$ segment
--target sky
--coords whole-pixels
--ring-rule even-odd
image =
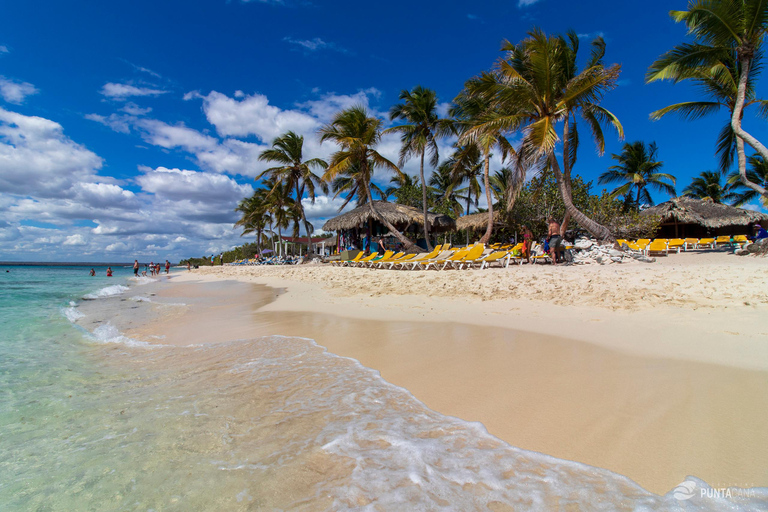
[[[303,0],[179,0],[114,2],[40,0],[4,3],[0,26],[0,261],[153,261],[215,254],[253,239],[234,227],[236,204],[259,186],[254,179],[267,166],[256,158],[275,138],[290,129],[305,136],[305,157],[327,158],[336,147],[320,143],[316,131],[341,109],[360,103],[391,126],[387,114],[401,90],[420,85],[436,90],[443,114],[466,80],[494,66],[502,40],[520,42],[534,26],[553,34],[575,30],[587,55],[589,42],[599,34],[607,43],[606,63],[623,66],[617,89],[608,93],[601,104],[617,115],[625,128],[625,141],[608,131],[605,155],[599,156],[592,141],[583,134],[574,172],[597,185],[597,177],[614,163],[610,154],[619,153],[624,142],[657,142],[664,171],[676,175],[678,194],[700,171],[717,169],[714,147],[719,130],[728,120],[725,112],[694,123],[672,118],[651,122],[648,113],[672,103],[702,98],[694,87],[685,84],[643,83],[648,66],[662,53],[687,39],[684,27],[670,20],[669,9],[686,9],[686,0],[648,0],[642,3],[588,0],[399,1],[370,2]],[[314,205],[304,198],[307,215],[317,230],[337,213],[343,199],[319,194]],[[378,151],[396,162],[399,146],[398,135],[384,137]],[[762,141],[768,140],[765,122],[747,115],[744,126]],[[417,176],[419,166],[413,159],[402,170]],[[440,143],[441,159],[449,156],[451,140]],[[374,181],[386,185],[391,175],[381,171]],[[765,97],[765,85],[760,82],[757,94]],[[669,199],[656,192],[657,203]],[[492,171],[502,166],[496,157]]]

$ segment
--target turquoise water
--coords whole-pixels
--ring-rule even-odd
[[[186,348],[132,341],[118,332],[112,320],[132,321],[185,305],[158,302],[152,291],[164,283],[131,278],[131,269],[114,267],[115,277],[106,278],[101,268],[92,279],[84,267],[0,267],[0,511],[74,511],[385,510],[767,510],[768,489],[752,489],[731,499],[696,493],[708,487],[692,477],[687,488],[656,497],[626,478],[609,471],[518,449],[490,436],[482,426],[432,412],[406,391],[384,381],[377,373],[348,358],[335,357],[308,339],[271,336],[207,345],[193,339]],[[98,326],[90,334],[79,325]]]

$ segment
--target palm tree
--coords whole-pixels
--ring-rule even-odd
[[[735,200],[739,195],[733,191],[733,186],[726,183],[725,187],[721,183],[722,173],[713,171],[703,171],[699,176],[694,178],[689,186],[682,191],[684,196],[713,201],[715,203],[722,203]]]
[[[461,194],[469,189],[456,189],[457,185],[453,176],[454,163],[450,159],[439,165],[429,180],[429,190],[435,197],[435,201],[439,203],[444,202],[457,218],[461,215],[463,208],[458,200],[462,199]]]
[[[400,189],[407,187],[417,187],[420,185],[419,178],[412,178],[410,175],[404,174],[392,176],[389,181],[391,185],[384,190],[384,193],[386,197],[393,195]]]
[[[754,183],[756,183],[765,188],[768,187],[768,163],[761,155],[751,155],[748,160],[749,167],[746,172],[747,178]],[[732,205],[736,206],[741,206],[753,200],[758,197],[758,193],[754,190],[743,185],[738,172],[734,172],[728,176],[727,184],[734,186],[734,191],[738,192],[738,196]],[[762,196],[762,203],[764,207],[768,207],[768,198]]]
[[[271,216],[267,209],[268,207],[266,199],[268,191],[260,188],[254,191],[253,195],[240,201],[234,211],[241,212],[241,217],[234,225],[243,227],[243,232],[241,236],[255,232],[257,233],[256,242],[260,251],[264,233],[268,224],[271,224],[272,220]]]
[[[355,169],[358,174],[358,187],[362,188],[370,205],[372,215],[389,229],[407,249],[412,248],[414,244],[394,227],[376,208],[372,198],[371,187],[372,176],[376,168],[385,167],[398,174],[402,174],[398,167],[376,151],[376,147],[381,140],[381,121],[374,117],[370,116],[364,106],[358,105],[343,110],[336,114],[330,123],[320,128],[320,136],[321,142],[330,141],[336,143],[340,149],[333,154],[328,167],[323,177],[327,181],[334,180],[337,176]]]
[[[478,179],[481,175],[483,171],[483,160],[478,146],[470,143],[469,145],[461,146],[456,145],[454,153],[446,163],[451,168],[451,178],[453,182],[453,188],[458,187],[466,183],[464,188],[456,190],[457,195],[457,199],[466,200],[466,209],[465,214],[468,215],[472,204],[478,206],[481,189]],[[474,194],[474,203],[472,200]],[[461,194],[465,194],[462,198]]]
[[[362,171],[360,166],[352,165],[351,167],[339,173],[333,180],[331,185],[334,192],[334,198],[342,194],[346,194],[345,199],[339,209],[340,212],[354,199],[356,207],[362,206],[368,202],[368,198],[365,184],[369,183],[370,188],[379,195],[382,200],[386,200],[391,194],[390,189],[382,190],[374,183],[366,181],[368,176]]]
[[[277,229],[278,233],[278,241],[282,244],[282,229],[288,228],[294,222],[294,236],[298,235],[298,224],[301,219],[301,215],[297,206],[297,202],[291,197],[292,191],[286,182],[278,180],[274,178],[269,178],[264,181],[265,188],[269,191],[265,197],[265,207],[270,216],[271,221],[270,228],[273,224]]]
[[[495,106],[488,95],[484,94],[479,81],[471,78],[465,85],[464,89],[454,100],[454,104],[450,110],[452,116],[456,119],[455,124],[460,134],[459,143],[465,145],[474,145],[482,155],[483,161],[483,178],[488,206],[488,216],[486,230],[479,242],[488,243],[492,234],[494,213],[492,195],[490,183],[490,161],[492,148],[496,147],[501,150],[502,160],[506,159],[507,155],[515,151],[501,132],[500,127],[486,122],[491,117],[495,115]]]
[[[433,90],[417,85],[412,91],[402,90],[398,98],[403,102],[395,105],[390,109],[390,121],[402,120],[408,123],[390,128],[384,131],[385,134],[390,132],[401,133],[401,147],[398,165],[402,167],[409,158],[417,155],[420,159],[420,179],[422,187],[422,206],[424,222],[423,226],[427,249],[432,250],[428,232],[427,199],[427,183],[424,172],[424,163],[425,155],[428,151],[430,155],[430,165],[435,168],[439,161],[439,153],[437,143],[437,137],[447,134],[450,129],[450,124],[445,120],[439,119],[437,112],[437,96]]]
[[[494,71],[484,73],[474,80],[474,91],[490,99],[495,111],[470,130],[471,134],[494,130],[505,132],[522,130],[523,138],[517,157],[517,167],[523,169],[543,162],[554,171],[566,211],[564,226],[571,217],[598,239],[611,239],[612,235],[609,229],[596,222],[577,209],[573,202],[571,190],[571,172],[575,164],[579,139],[576,120],[579,114],[592,131],[599,155],[604,152],[605,141],[602,125],[606,124],[615,128],[622,139],[624,130],[615,115],[599,105],[604,95],[615,87],[620,71],[620,65],[604,67],[605,42],[599,37],[592,42],[592,53],[584,68],[579,73],[577,63],[579,39],[573,31],[566,36],[548,36],[537,29],[530,32],[528,38],[516,45],[506,41],[501,48],[507,52],[505,59],[500,60]],[[559,163],[556,151],[558,143],[562,143],[563,165]]]
[[[324,169],[328,166],[323,160],[316,158],[303,161],[303,149],[304,137],[290,131],[274,139],[272,147],[263,151],[259,156],[260,161],[276,163],[280,166],[270,168],[262,172],[256,179],[258,180],[265,176],[269,176],[282,183],[295,194],[295,204],[299,214],[300,221],[304,224],[309,241],[309,251],[314,252],[311,237],[314,228],[307,220],[302,201],[306,189],[312,205],[315,201],[315,186],[319,187],[324,193],[328,193],[328,185],[322,178],[312,172],[312,168]]]
[[[691,0],[688,11],[671,11],[670,15],[677,22],[684,22],[695,40],[691,43],[680,44],[660,57],[652,66],[647,81],[670,79],[676,82],[697,77],[702,71],[712,73],[734,65],[738,72],[738,81],[736,85],[736,94],[731,113],[731,127],[736,136],[739,175],[743,184],[763,196],[768,197],[765,187],[749,180],[746,174],[746,157],[744,142],[748,144],[764,158],[768,159],[768,149],[742,127],[743,112],[748,100],[751,76],[759,69],[763,43],[768,25],[768,2],[764,0]],[[765,102],[760,102],[764,113],[768,107]]]
[[[612,154],[612,158],[619,163],[611,167],[599,176],[598,180],[599,184],[623,183],[611,192],[612,197],[625,196],[625,206],[634,205],[635,208],[639,208],[641,204],[653,205],[654,203],[649,192],[649,187],[666,193],[673,197],[676,195],[674,185],[676,181],[675,177],[669,174],[658,172],[663,165],[662,161],[656,161],[657,147],[654,141],[646,147],[645,142],[638,141],[631,143],[625,143],[621,154]],[[634,189],[634,200],[630,199]]]
[[[503,208],[507,211],[511,211],[510,203],[512,203],[517,195],[517,187],[523,185],[522,181],[516,179],[516,175],[512,168],[508,167],[504,167],[497,171],[490,177],[490,181],[492,192],[496,200],[495,206]]]

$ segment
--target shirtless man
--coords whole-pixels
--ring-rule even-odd
[[[548,220],[548,238],[550,255],[553,265],[557,265],[557,253],[563,246],[561,232],[561,225],[551,217]]]

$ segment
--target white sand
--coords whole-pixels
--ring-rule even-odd
[[[495,435],[517,446],[606,468],[627,475],[654,492],[665,493],[691,473],[715,485],[768,486],[768,442],[763,434],[768,408],[768,260],[737,257],[717,252],[672,255],[658,263],[583,267],[520,266],[482,271],[408,272],[314,266],[284,267],[218,267],[201,269],[175,277],[177,295],[201,293],[194,283],[235,279],[287,290],[264,307],[264,298],[230,290],[207,297],[217,307],[194,311],[162,332],[185,339],[205,331],[211,338],[230,339],[271,333],[312,337],[335,353],[356,358],[365,365],[380,370],[385,379],[408,389],[435,411],[483,423]],[[146,332],[159,333],[156,324]]]

